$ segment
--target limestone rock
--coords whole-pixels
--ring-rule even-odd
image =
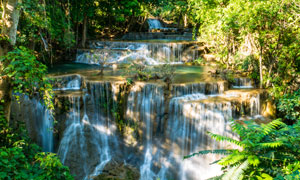
[[[102,174],[101,174],[96,177],[91,178],[94,180],[138,180],[140,177],[139,170],[134,167],[130,165],[127,165],[123,163],[120,163],[113,161],[109,163],[108,163],[103,170]]]

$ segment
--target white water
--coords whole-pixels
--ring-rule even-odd
[[[235,81],[232,87],[236,89],[249,89],[254,88],[252,80],[249,78],[236,78],[234,79]]]
[[[118,146],[117,141],[117,137],[112,135],[115,133],[116,129],[115,125],[110,122],[111,120],[110,113],[108,107],[103,107],[104,104],[109,102],[111,95],[109,83],[93,83],[88,85],[91,90],[91,94],[87,94],[81,97],[68,97],[71,107],[67,116],[68,118],[66,122],[66,128],[59,146],[58,153],[63,163],[72,167],[71,162],[75,162],[80,163],[80,167],[76,167],[81,174],[77,174],[84,179],[90,179],[100,174],[107,163],[111,160],[114,149],[111,149]],[[93,154],[91,159],[91,151]]]
[[[144,159],[143,163],[140,167],[141,180],[154,179],[155,175],[151,170],[153,154],[152,155],[153,149],[153,122],[161,121],[161,118],[164,112],[164,103],[163,88],[152,84],[138,84],[133,87],[128,99],[127,111],[127,115],[129,119],[133,120],[138,123],[140,122],[144,133],[143,141],[145,146],[144,150]]]
[[[190,61],[198,58],[198,52],[196,49],[190,48],[194,44],[180,43],[161,43],[139,42],[119,42],[95,41],[90,43],[90,48],[94,48],[91,50],[78,50],[77,55],[76,62],[80,63],[91,64],[103,64],[108,65],[116,63],[132,63],[130,62],[142,63],[145,65],[156,65],[168,63],[173,64],[183,63],[185,61]]]
[[[197,95],[188,95],[181,97],[172,99],[169,106],[170,114],[168,121],[167,137],[171,140],[171,148],[167,160],[162,162],[162,166],[158,176],[162,180],[173,179],[188,180],[192,179],[195,180],[206,179],[221,174],[220,166],[214,165],[208,165],[216,160],[220,157],[215,155],[197,156],[189,159],[183,160],[184,156],[194,153],[200,150],[209,149],[225,148],[226,144],[221,144],[213,140],[205,134],[208,131],[222,135],[232,136],[230,133],[230,129],[228,126],[228,122],[232,115],[229,101],[226,103],[202,103],[197,101],[209,98],[201,93]],[[179,173],[174,176],[176,171]]]
[[[81,89],[82,79],[80,75],[71,75],[69,76],[57,76],[52,78],[54,78],[53,87],[54,85],[53,90],[59,90],[63,91],[68,90],[79,90]]]
[[[230,95],[216,94],[224,89],[223,84],[209,85],[201,84],[192,84],[185,86],[174,85],[172,94],[174,96],[169,103],[167,125],[164,130],[164,108],[163,89],[158,86],[154,86],[151,84],[137,84],[132,88],[128,99],[127,112],[127,116],[137,122],[142,123],[143,127],[144,156],[140,168],[141,180],[150,180],[157,179],[166,180],[170,179],[189,180],[198,180],[205,179],[222,174],[220,166],[209,164],[221,158],[219,155],[210,155],[194,157],[189,159],[183,160],[184,156],[194,153],[200,150],[229,148],[230,143],[220,143],[213,140],[205,133],[208,131],[221,135],[236,138],[231,132],[229,125],[230,121],[233,117],[233,104],[229,101],[205,101],[215,97],[226,97]],[[259,114],[259,96],[250,96],[250,115],[254,116]],[[212,95],[206,95],[200,92],[205,92]]]
[[[39,100],[38,98],[34,98],[30,99],[29,98],[28,96],[21,96],[20,99],[20,103],[18,103],[14,98],[13,100],[11,108],[12,109],[11,114],[12,112],[11,116],[15,116],[15,120],[14,118],[13,121],[22,121],[26,122],[27,128],[28,131],[30,135],[33,134],[36,136],[36,140],[38,144],[42,147],[43,151],[48,152],[54,152],[54,148],[53,127],[53,116],[52,112],[45,107]]]
[[[54,150],[53,145],[54,147],[53,140],[53,119],[52,112],[49,110],[37,100],[34,103],[36,107],[36,117],[42,117],[39,131],[42,141],[42,145],[43,151],[48,152],[53,152]]]
[[[147,19],[147,21],[149,25],[149,29],[163,29],[164,28],[160,21],[156,19]]]

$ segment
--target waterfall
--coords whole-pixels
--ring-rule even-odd
[[[111,121],[112,119],[109,104],[113,96],[110,83],[88,83],[88,89],[90,89],[90,93],[82,96],[76,97],[73,96],[67,97],[71,108],[68,115],[67,114],[66,128],[59,146],[58,153],[63,163],[72,167],[72,162],[80,163],[81,167],[73,167],[81,173],[76,175],[85,179],[89,179],[100,174],[105,166],[111,159],[114,152],[118,146],[117,137],[112,135],[116,132],[116,126]],[[94,158],[88,158],[92,156]]]
[[[196,59],[199,57],[199,51],[195,48],[188,48],[195,45],[194,43],[161,43],[139,42],[135,42],[115,41],[111,42],[107,41],[91,41],[89,47],[93,49],[83,50],[78,50],[76,60],[77,63],[94,64],[100,64],[104,63],[108,65],[108,64],[121,63],[129,63],[138,61],[142,61],[146,65],[156,65],[168,63],[177,64]]]
[[[181,65],[176,68],[174,83],[168,85],[159,80],[151,80],[147,82],[136,81],[131,83],[112,76],[119,76],[109,68],[104,70],[108,75],[98,76],[94,67],[70,72],[52,73],[52,83],[56,94],[54,100],[56,107],[55,118],[59,123],[55,124],[55,131],[53,131],[53,119],[50,112],[36,99],[23,98],[21,104],[13,103],[12,110],[12,119],[22,119],[26,122],[30,137],[43,147],[43,151],[57,152],[62,162],[69,167],[72,173],[76,175],[76,180],[91,180],[108,176],[113,178],[119,175],[124,175],[124,172],[115,172],[115,170],[131,169],[136,174],[140,174],[140,180],[199,180],[206,179],[222,174],[220,165],[209,165],[222,156],[211,154],[183,160],[184,156],[203,150],[231,148],[231,144],[224,142],[217,142],[207,135],[207,131],[233,138],[238,138],[230,129],[231,120],[242,120],[254,118],[259,118],[264,96],[259,89],[254,89],[254,84],[250,79],[242,77],[236,78],[231,84],[218,78],[210,77],[206,79],[208,67],[187,67]],[[134,62],[145,65],[180,64],[192,61],[200,57],[198,44],[194,42],[181,42],[129,41],[90,41],[87,49],[78,49],[75,66],[82,66],[77,63],[93,64],[107,67],[120,63],[130,64]],[[166,30],[158,20],[149,19],[150,28]]]
[[[53,124],[54,122],[52,112],[45,107],[40,101],[39,98],[35,97],[31,99],[27,96],[20,96],[19,102],[14,98],[12,102],[11,109],[11,115],[12,121],[25,121],[27,129],[29,133],[29,136],[34,137],[37,143],[42,147],[43,151],[48,152],[54,152]]]
[[[232,87],[234,88],[238,88],[243,89],[243,88],[248,89],[254,88],[252,81],[250,78],[234,78],[234,82]]]
[[[153,131],[157,131],[154,126],[154,123],[162,124],[163,119],[164,107],[164,103],[163,88],[152,84],[136,84],[132,89],[129,96],[128,100],[127,111],[126,113],[129,119],[131,119],[141,124],[143,130],[144,148],[144,160],[141,166],[140,165],[141,180],[146,180],[154,178],[154,174],[151,169],[152,163],[152,159],[154,155],[153,152]]]
[[[220,168],[216,165],[210,166],[209,164],[220,158],[215,155],[210,155],[194,157],[190,159],[183,160],[183,157],[203,149],[210,149],[225,148],[227,144],[221,144],[213,140],[205,134],[208,131],[222,135],[232,136],[230,129],[228,126],[228,122],[232,116],[231,106],[230,102],[208,103],[200,101],[209,98],[201,93],[197,95],[191,96],[190,95],[176,98],[173,98],[170,102],[169,109],[171,116],[169,116],[167,130],[167,137],[170,141],[171,150],[166,160],[161,162],[162,166],[157,176],[162,180],[173,179],[187,180],[190,179],[208,179],[212,174],[216,175],[221,174]],[[176,177],[176,171],[178,172]]]
[[[156,19],[147,19],[148,25],[149,23],[149,28],[150,30],[155,29],[164,29],[164,28],[160,21]]]
[[[224,91],[225,87],[224,82],[209,83],[207,82],[200,82],[202,83],[197,83],[183,84],[173,85],[172,89],[172,94],[175,96],[181,96],[189,94],[199,93],[206,94],[222,94]]]
[[[36,116],[36,121],[39,125],[38,126],[40,127],[39,132],[41,138],[42,146],[43,151],[48,152],[52,152],[54,151],[53,144],[53,119],[52,112],[49,110],[37,100],[35,100],[37,99],[33,100],[33,104],[35,104]],[[40,121],[39,117],[42,117],[41,121],[41,125],[38,121]]]
[[[81,89],[82,81],[82,77],[80,75],[76,74],[74,75],[57,76],[53,76],[52,78],[53,90],[59,90],[63,91],[68,90],[79,90]]]

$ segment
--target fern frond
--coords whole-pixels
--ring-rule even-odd
[[[274,120],[271,122],[270,123],[261,125],[262,129],[262,133],[265,135],[267,135],[272,131],[276,129],[276,128],[280,126],[284,126],[286,124],[282,122],[281,119],[276,119],[278,120]]]
[[[238,151],[235,149],[220,149],[216,150],[206,150],[200,151],[196,153],[194,153],[190,155],[184,156],[184,159],[190,158],[197,155],[201,155],[212,154],[216,154],[227,155],[231,154],[235,151]]]
[[[231,126],[232,131],[240,135],[245,133],[245,129],[246,130],[244,126],[239,123],[235,122],[233,122],[233,124]]]
[[[218,164],[220,160],[217,160],[213,162],[208,165]]]
[[[258,166],[260,162],[259,158],[255,155],[252,155],[248,157],[248,161],[250,165],[257,166]]]
[[[234,179],[238,180],[242,178],[239,178],[242,176],[244,171],[249,167],[249,163],[247,159],[246,161],[245,161],[236,169],[231,178],[231,179],[236,180]]]
[[[246,158],[247,158],[244,154],[238,153],[235,153],[231,154],[221,159],[218,164],[224,166],[232,165],[237,163],[245,159]]]
[[[227,137],[216,134],[209,132],[208,131],[208,135],[209,135],[214,139],[221,142],[222,141],[226,141],[232,143],[241,147],[243,147],[243,143],[240,141]]]
[[[222,180],[223,175],[218,176],[214,177],[207,179],[208,180]]]
[[[259,143],[259,147],[260,146],[263,148],[276,148],[282,146],[284,143],[281,141],[275,141],[275,142],[261,143]]]
[[[241,179],[241,175],[242,176],[244,171],[249,167],[249,163],[248,160],[245,160],[243,163],[230,169],[224,176],[222,179],[225,180],[237,180]]]
[[[231,180],[231,177],[232,175],[239,166],[232,166],[234,167],[230,167],[229,169],[224,175],[222,179],[223,180]]]

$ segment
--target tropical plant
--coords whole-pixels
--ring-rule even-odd
[[[300,179],[300,122],[291,126],[285,124],[279,119],[278,119],[266,124],[259,125],[253,121],[244,121],[243,123],[233,122],[231,126],[233,131],[240,136],[240,140],[230,138],[211,133],[208,133],[212,138],[218,141],[226,141],[234,144],[240,148],[233,149],[206,150],[184,157],[189,158],[198,155],[205,155],[210,153],[226,155],[226,156],[215,162],[223,167],[224,174],[218,178],[231,180],[240,179],[256,179],[260,180],[265,179],[287,179],[285,180]]]

